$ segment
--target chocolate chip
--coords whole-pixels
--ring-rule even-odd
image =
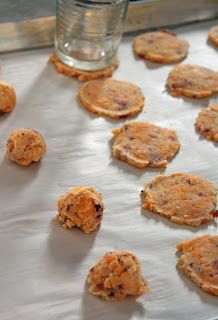
[[[132,136],[129,136],[128,139],[131,140],[135,140],[136,138]]]
[[[95,210],[98,212],[101,208],[102,210],[102,206],[99,204],[95,204]]]

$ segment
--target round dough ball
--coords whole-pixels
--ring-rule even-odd
[[[103,216],[104,206],[102,200],[102,195],[96,191],[93,187],[82,186],[78,186],[70,189],[65,195],[61,195],[57,202],[58,213],[55,219],[62,224],[64,228],[69,228],[78,227],[86,233],[93,231],[99,226],[102,220]]]
[[[93,294],[101,297],[106,300],[122,300],[128,296],[139,296],[144,292],[149,290],[146,282],[143,278],[141,274],[141,269],[139,261],[136,256],[129,252],[125,251],[119,251],[115,252],[110,252],[106,253],[100,261],[93,267],[90,270],[87,277],[87,281],[89,285],[89,292]]]
[[[26,166],[32,163],[39,161],[43,157],[46,152],[46,145],[43,138],[40,133],[32,129],[28,128],[22,128],[18,130],[11,133],[8,139],[7,144],[7,155],[9,159],[21,165]]]
[[[8,84],[5,82],[4,81],[0,81],[0,112],[6,112],[4,113],[10,112],[13,110],[16,104],[16,94],[14,89],[12,85]]]

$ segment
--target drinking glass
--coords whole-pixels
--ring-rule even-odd
[[[116,57],[122,33],[123,26],[128,6],[128,0],[57,0],[57,9],[55,47],[56,53],[59,59],[64,63],[70,66],[78,69],[91,71],[96,70],[103,69],[112,64]]]

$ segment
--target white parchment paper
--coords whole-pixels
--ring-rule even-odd
[[[108,319],[128,320],[132,319],[165,320],[204,320],[218,316],[218,298],[203,292],[188,279],[177,271],[176,266],[177,259],[175,246],[180,241],[206,233],[217,234],[218,229],[216,223],[199,228],[176,225],[157,215],[141,210],[140,191],[146,181],[163,172],[163,170],[148,169],[140,170],[111,157],[112,129],[126,121],[112,121],[93,115],[80,106],[76,99],[80,83],[56,72],[53,65],[46,63],[53,49],[45,49],[0,55],[2,67],[0,71],[0,78],[12,83],[16,89],[18,101],[16,109],[10,114],[0,117],[0,197],[1,201],[0,218],[0,320],[39,320],[70,319],[77,320]],[[176,129],[181,143],[181,148],[178,154],[169,164],[165,174],[176,172],[189,172],[206,178],[218,184],[218,173],[217,169],[218,151],[217,146],[203,139],[195,132],[194,123],[199,111],[208,105],[209,100],[191,100],[171,97],[165,90],[165,82],[172,65],[163,66],[145,62],[134,57],[131,48],[132,35],[123,39],[119,54],[121,63],[113,77],[117,79],[131,81],[141,87],[146,97],[145,109],[135,120],[145,120],[163,126]],[[108,250],[126,249],[136,254],[141,261],[143,274],[152,290],[137,299],[131,298],[121,302],[110,303],[88,294],[84,284],[89,267],[90,269]],[[77,229],[66,230],[52,220],[56,213],[56,201],[60,194],[66,192],[68,188],[79,184],[92,185],[103,194],[106,209],[104,218],[100,229],[88,236]],[[10,132],[21,127],[30,127],[40,131],[47,142],[48,152],[42,162],[25,168],[5,159],[5,144]],[[184,63],[196,63],[218,71],[218,50],[207,43],[207,30],[218,21],[214,21],[176,29],[177,33],[190,42],[190,53]]]

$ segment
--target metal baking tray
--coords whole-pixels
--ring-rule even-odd
[[[125,121],[114,121],[93,115],[84,109],[77,101],[77,93],[81,84],[76,80],[57,73],[48,60],[53,48],[0,54],[0,75],[2,79],[13,84],[17,93],[17,106],[12,113],[0,117],[0,194],[1,200],[0,223],[0,247],[1,253],[0,276],[0,320],[22,320],[92,320],[96,319],[107,320],[205,320],[218,318],[217,297],[205,293],[177,270],[176,243],[205,233],[218,234],[217,222],[198,228],[176,225],[157,215],[141,210],[140,192],[145,182],[162,173],[189,172],[203,177],[218,185],[218,172],[217,168],[218,150],[216,145],[201,138],[194,128],[194,122],[200,110],[216,99],[193,100],[171,97],[165,89],[165,82],[172,65],[161,65],[143,61],[134,57],[131,46],[133,34],[125,34],[119,50],[120,65],[112,77],[121,80],[128,80],[140,86],[146,98],[144,110],[134,120],[148,121],[177,131],[181,146],[179,153],[168,165],[167,170],[155,169],[138,169],[111,157],[112,129],[122,125]],[[137,299],[131,298],[118,303],[110,303],[88,294],[85,281],[88,270],[108,251],[126,249],[136,254],[141,262],[142,272],[152,290]],[[99,230],[89,235],[84,234],[79,230],[66,230],[52,220],[56,213],[56,201],[61,193],[65,193],[70,187],[81,184],[92,185],[102,193],[106,209],[103,221]],[[41,132],[47,143],[47,156],[39,163],[25,168],[11,162],[5,158],[5,144],[10,132],[21,127],[31,127]],[[191,44],[190,51],[185,63],[195,63],[217,70],[217,49],[207,43],[207,32],[212,25],[217,24],[218,20],[208,22],[198,23],[172,29]],[[33,47],[51,43],[51,39],[39,23],[34,38],[25,39],[25,45],[19,46],[20,42],[14,42],[14,49]],[[53,28],[49,28],[49,35],[53,36]],[[28,22],[24,22],[28,34]]]
[[[215,19],[218,15],[218,0],[197,0],[190,2],[190,0],[151,0],[149,1],[138,1],[130,2],[127,18],[124,30],[125,33],[164,26],[169,26],[187,23],[209,19]],[[18,21],[0,22],[0,52],[3,52],[48,46],[52,45],[54,41],[55,18],[53,15],[48,17],[40,17],[32,19],[26,19],[26,16],[23,21],[20,16]],[[4,3],[2,5],[3,8]]]

